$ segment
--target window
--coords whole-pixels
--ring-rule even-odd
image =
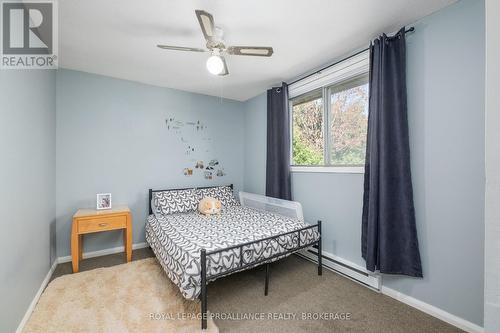
[[[305,82],[290,86],[291,133],[292,139],[291,159],[292,171],[333,171],[362,172],[365,160],[366,140],[368,121],[368,58],[366,53],[355,58],[335,66],[327,73]],[[307,168],[309,167],[328,167],[326,168]]]
[[[292,147],[293,165],[324,165],[324,150],[325,146],[324,127],[324,112],[322,91],[320,90],[296,98],[292,100]]]
[[[366,149],[366,140],[368,120],[368,75],[363,76],[329,88],[330,114],[330,121],[329,128],[330,134],[329,157],[330,165],[337,166],[360,166],[364,165]]]

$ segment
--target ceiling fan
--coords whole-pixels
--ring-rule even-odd
[[[229,74],[228,68],[224,56],[225,54],[232,55],[258,56],[265,57],[270,57],[273,53],[273,47],[251,46],[226,46],[223,40],[223,32],[221,28],[215,26],[213,16],[208,12],[201,10],[195,10],[196,15],[200,25],[201,29],[206,41],[206,49],[165,45],[158,45],[156,46],[162,49],[181,51],[204,52],[211,52],[211,55],[208,59],[206,65],[209,72],[215,75],[224,76]]]

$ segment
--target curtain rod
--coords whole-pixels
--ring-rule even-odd
[[[369,47],[366,48],[357,52],[356,53],[346,57],[334,63],[321,68],[318,70],[305,76],[290,83],[288,83],[288,85],[292,85],[293,84],[309,77],[320,73],[325,70],[342,62],[358,55],[370,49]],[[405,34],[408,33],[412,32],[416,29],[413,27],[411,27],[406,30],[405,29]]]

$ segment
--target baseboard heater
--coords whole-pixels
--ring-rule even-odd
[[[377,291],[381,291],[381,276],[375,273],[368,272],[361,267],[346,260],[340,258],[323,250],[322,252],[323,264],[324,267],[341,274],[354,281],[362,284]],[[296,254],[317,264],[317,251],[315,247],[309,247],[309,248],[299,251]]]

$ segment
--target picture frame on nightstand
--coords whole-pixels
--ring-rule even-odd
[[[111,193],[99,193],[101,194],[96,194],[96,209],[98,210],[102,210],[111,209],[112,207],[112,197]]]

